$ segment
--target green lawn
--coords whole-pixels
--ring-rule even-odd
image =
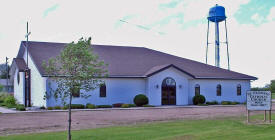
[[[73,131],[72,136],[73,140],[184,140],[210,140],[242,140],[246,139],[253,140],[264,140],[275,139],[275,124],[269,125],[261,125],[251,124],[249,125],[245,124],[245,116],[241,117],[227,118],[223,118],[212,120],[195,120],[177,121],[157,123],[150,123],[137,125],[123,126],[110,127],[76,131]],[[25,135],[16,135],[4,137],[0,137],[1,140],[66,140],[66,132],[52,132],[50,133],[29,134]],[[252,116],[253,119],[262,119],[263,115]],[[273,122],[275,119],[275,117],[273,117]]]
[[[275,93],[272,93],[272,99],[275,99]]]

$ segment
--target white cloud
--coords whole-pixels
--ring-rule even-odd
[[[258,13],[257,13],[253,15],[252,14],[251,19],[255,21],[256,24],[259,24],[263,22],[264,21],[264,17],[259,15]]]
[[[268,16],[267,15],[267,20],[270,21],[274,21],[275,19],[275,7],[273,7],[273,9],[272,7]]]

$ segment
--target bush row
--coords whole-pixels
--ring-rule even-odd
[[[239,102],[235,102],[227,101],[222,101],[221,104],[224,105],[232,105],[241,104]]]
[[[197,95],[193,97],[193,104],[196,105],[201,105],[199,106],[208,105],[215,105],[220,104],[216,101],[207,101],[205,104],[205,97],[202,95]],[[222,101],[221,104],[222,105],[232,105],[241,104],[238,102],[226,101]]]
[[[118,106],[106,105],[99,105],[89,104],[89,103],[85,106],[81,104],[73,104],[71,105],[71,109],[88,109],[103,108],[114,108]],[[48,107],[47,110],[62,110],[60,109],[67,110],[68,108],[68,106],[60,107],[62,106],[56,106],[52,107]],[[136,107],[136,105],[134,104],[121,104],[120,107],[123,108],[127,108]],[[142,105],[142,107],[153,107],[155,106],[149,105]],[[40,107],[40,109],[45,109],[45,107]]]
[[[71,105],[71,109],[81,109],[88,108],[86,109],[103,108],[108,108],[117,107],[126,108],[139,106],[148,107],[154,107],[150,105],[148,105],[148,103],[149,101],[147,96],[143,94],[138,94],[140,95],[136,95],[133,101],[134,101],[135,104],[128,104],[118,103],[111,105],[97,105],[97,106],[92,104],[88,104],[85,106],[81,104],[73,104]],[[50,110],[57,109],[55,110],[62,109],[68,109],[68,105],[67,105],[63,107],[57,106],[53,107],[49,107],[46,109]],[[41,107],[40,109],[45,109],[45,107]]]
[[[209,101],[207,102],[206,103],[206,104],[211,105],[217,105],[219,103],[216,101]]]
[[[234,102],[230,101],[222,101],[220,104],[223,105],[235,105],[239,104],[241,103],[237,102],[232,101]],[[206,104],[211,105],[215,105],[219,104],[217,101],[213,101],[211,102],[206,102]]]
[[[7,93],[1,93],[0,96],[0,106],[3,106],[9,108],[16,108],[16,110],[23,111],[25,111],[26,110],[24,105],[20,104],[17,104],[17,102],[15,98],[13,98],[15,97]]]

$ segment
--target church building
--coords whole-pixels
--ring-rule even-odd
[[[199,62],[150,49],[142,47],[132,47],[104,45],[98,45],[92,44],[94,53],[98,55],[100,60],[103,60],[107,65],[108,77],[104,79],[105,85],[87,93],[92,95],[87,99],[74,95],[72,102],[74,104],[85,104],[89,103],[97,105],[111,105],[117,103],[122,103],[133,104],[134,97],[138,94],[144,94],[148,97],[150,105],[160,106],[163,105],[188,105],[192,104],[192,98],[196,95],[204,95],[207,101],[227,101],[246,102],[246,91],[250,90],[250,84],[251,80],[257,80],[257,78],[252,76],[216,67]],[[26,44],[26,42],[22,40],[17,57],[13,60],[10,73],[14,88],[14,95],[18,102],[27,106],[43,106],[48,107],[57,105],[62,106],[61,99],[56,99],[52,96],[45,98],[45,93],[51,89],[55,89],[57,85],[53,81],[45,72],[42,66],[43,61],[47,62],[49,58],[55,58],[67,44],[63,43],[41,42],[30,41]],[[26,45],[28,48],[26,52]]]

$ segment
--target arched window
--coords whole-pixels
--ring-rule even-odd
[[[195,86],[195,96],[198,95],[200,95],[200,86],[201,85],[197,84]]]
[[[106,97],[106,85],[104,84],[103,83],[100,87],[100,97]]]
[[[222,93],[221,89],[221,85],[219,83],[216,88],[217,96],[221,96],[221,91]]]
[[[241,94],[241,85],[239,83],[237,86],[237,95],[240,96]]]
[[[175,86],[176,84],[175,80],[169,77],[168,77],[164,79],[162,83],[162,86]]]

